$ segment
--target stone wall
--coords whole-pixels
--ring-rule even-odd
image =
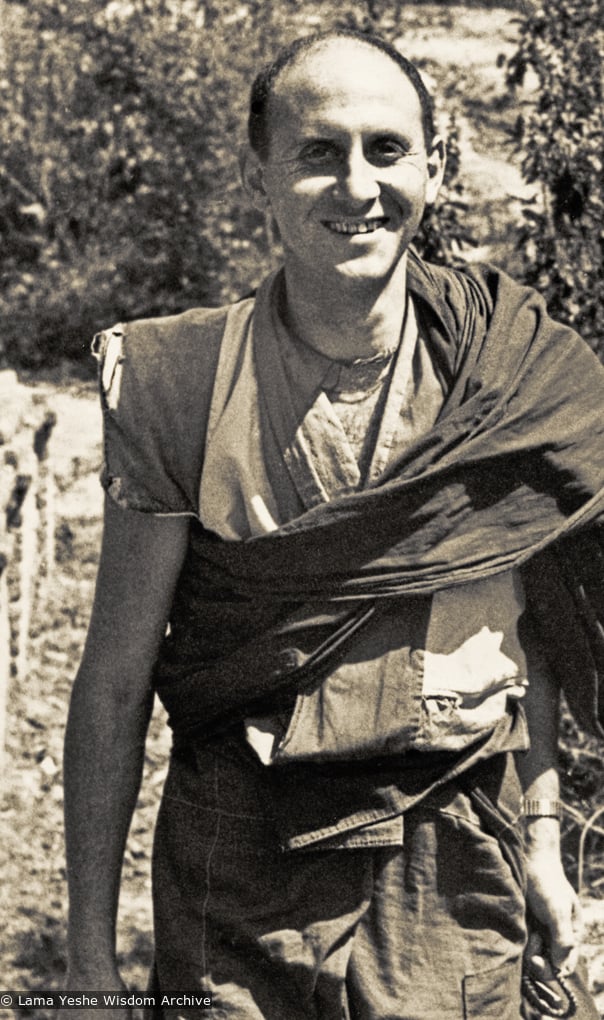
[[[47,462],[48,445],[56,419],[44,396],[20,384],[15,372],[9,370],[0,372],[0,754],[4,747],[4,734],[7,699],[11,680],[16,677],[25,678],[27,673],[29,637],[34,614],[42,609],[54,561],[54,479]]]

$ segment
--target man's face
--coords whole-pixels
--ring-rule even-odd
[[[303,272],[306,280],[338,277],[375,283],[387,278],[416,233],[426,204],[435,200],[442,177],[442,145],[426,152],[419,96],[405,74],[387,55],[354,40],[334,39],[310,52],[282,72],[270,104],[270,143],[267,161],[259,166],[259,177],[283,242],[287,269],[292,273]]]

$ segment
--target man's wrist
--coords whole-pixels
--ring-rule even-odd
[[[547,817],[531,816],[524,819],[524,826],[526,851],[530,855],[535,855],[543,853],[559,855],[560,851],[560,823],[556,817]]]
[[[97,988],[111,988],[116,981],[121,981],[117,964],[117,956],[114,944],[106,944],[92,935],[84,939],[78,938],[75,946],[68,944],[68,972],[82,987]]]
[[[560,851],[560,819],[562,811],[562,805],[557,797],[524,796],[522,804],[522,815],[524,824],[526,848],[528,853],[533,856],[541,853],[559,855]]]

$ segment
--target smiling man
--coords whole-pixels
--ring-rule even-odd
[[[430,125],[425,129],[421,97],[400,63],[387,59],[382,51],[357,42],[354,62],[344,56],[351,53],[351,40],[339,39],[307,52],[281,71],[265,103],[270,135],[248,167],[246,177],[253,194],[267,199],[279,227],[286,252],[287,278],[305,299],[319,283],[322,289],[349,284],[354,296],[374,290],[395,295],[400,306],[401,259],[418,229],[426,203],[434,202],[440,185],[444,163],[443,146]]]
[[[70,893],[69,984],[73,989],[122,987],[114,953],[120,862],[137,792],[153,691],[163,699],[174,734],[174,748],[157,826],[154,859],[155,962],[152,985],[167,1017],[193,1017],[201,992],[213,1000],[202,1016],[234,1020],[469,1020],[518,1020],[527,908],[541,929],[541,951],[562,974],[576,967],[580,932],[578,901],[561,868],[556,750],[558,690],[540,640],[533,556],[581,528],[590,533],[602,510],[601,368],[573,332],[548,320],[540,298],[490,267],[462,272],[425,265],[409,246],[442,181],[445,148],[434,130],[431,101],[415,68],[380,38],[336,31],[295,42],[258,76],[252,90],[244,183],[254,203],[273,218],[283,245],[284,261],[252,297],[228,307],[117,327],[97,338],[105,419],[106,520],[95,602],[84,658],[74,688],[66,744],[66,818]]]

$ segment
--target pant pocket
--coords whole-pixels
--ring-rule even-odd
[[[520,889],[526,893],[526,871],[524,845],[522,834],[519,824],[513,825],[506,821],[495,805],[484,793],[481,789],[475,788],[469,795],[474,807],[481,819],[483,829],[495,837],[499,842],[502,853],[510,868]]]
[[[520,1020],[520,1007],[521,960],[510,960],[490,971],[466,975],[463,980],[463,990],[464,1020]]]

